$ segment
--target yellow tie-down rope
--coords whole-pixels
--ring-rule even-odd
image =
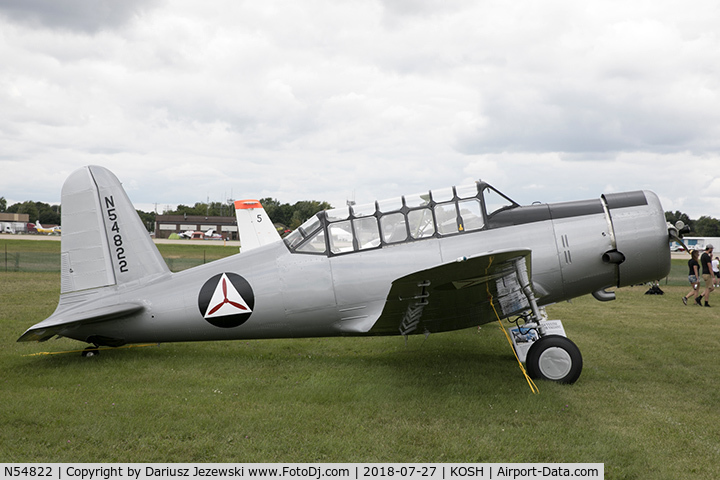
[[[113,350],[130,348],[134,348],[154,346],[159,346],[159,343],[154,343],[150,344],[136,344],[126,345],[118,347],[99,347],[93,350],[99,351],[106,350]],[[85,351],[84,349],[82,350],[75,350],[52,352],[39,352],[30,354],[22,355],[25,356],[30,356],[53,355],[62,354],[77,353],[81,353]]]
[[[489,290],[489,283],[486,283],[486,288],[487,292],[490,302],[499,324],[501,331],[505,334],[506,338],[517,361],[521,371],[525,378],[533,394],[538,394],[539,390],[531,378],[530,378],[516,353],[515,349],[512,344],[512,341],[506,330],[503,326],[500,318],[493,302],[494,297]],[[489,268],[493,261],[494,257],[490,256],[490,261],[486,270],[485,274],[487,275]]]
[[[527,382],[530,387],[531,391],[535,394],[539,393],[539,389],[528,375],[513,346],[512,341],[506,330],[503,326],[498,314],[492,301],[492,295],[491,298],[491,304],[496,316],[499,323],[500,328],[505,335],[519,365],[521,371],[525,377]]]

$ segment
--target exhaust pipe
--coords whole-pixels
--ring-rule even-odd
[[[604,289],[600,289],[592,293],[592,296],[599,301],[603,302],[615,300],[616,297],[615,292],[609,292]]]
[[[606,263],[619,265],[623,263],[626,259],[625,255],[620,252],[616,250],[609,250],[602,255],[602,262]]]

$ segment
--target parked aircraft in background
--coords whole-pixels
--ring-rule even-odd
[[[590,293],[601,301],[615,298],[607,289],[663,278],[670,270],[669,237],[678,233],[666,224],[662,206],[654,193],[646,191],[606,194],[593,200],[521,206],[485,182],[319,212],[288,236],[230,257],[171,274],[117,178],[103,167],[89,166],[73,172],[63,186],[61,296],[55,313],[27,330],[18,341],[45,341],[57,335],[89,343],[90,354],[100,346],[113,347],[138,343],[323,336],[424,335],[481,325],[499,318],[518,316],[539,336],[527,353],[527,369],[531,376],[570,384],[579,378],[583,361],[578,347],[566,337],[547,333],[542,306]]]
[[[254,249],[271,243],[280,241],[281,237],[262,206],[258,200],[238,200],[234,202],[236,213],[239,239],[241,244],[240,251],[247,252]]]
[[[50,228],[46,228],[41,225],[39,221],[35,221],[35,228],[39,233],[50,234],[61,234],[61,227],[59,226],[55,226]]]
[[[197,240],[221,240],[223,239],[222,235],[215,233],[214,229],[210,229],[205,232],[199,231],[192,231],[190,230],[177,234],[182,238]]]
[[[203,234],[204,233],[199,231],[187,230],[188,231],[181,232],[177,235],[181,238],[186,239],[202,239]]]
[[[223,240],[223,236],[221,234],[217,233],[216,233],[214,229],[210,229],[204,233],[204,239],[207,240]]]

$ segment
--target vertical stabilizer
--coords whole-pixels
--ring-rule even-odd
[[[280,236],[259,201],[255,200],[237,200],[235,203],[238,231],[241,246],[240,251],[245,252],[261,246],[281,240]]]
[[[151,276],[168,274],[169,270],[117,178],[107,169],[97,166],[87,166],[72,173],[62,188],[62,217],[63,233],[61,241],[62,263],[61,293],[66,293],[120,284]]]

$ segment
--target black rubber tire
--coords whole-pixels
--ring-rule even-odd
[[[98,348],[99,347],[89,346],[91,347],[86,347],[81,354],[82,357],[92,357],[99,356],[100,352]]]
[[[526,368],[530,378],[549,380],[565,384],[572,384],[579,378],[582,371],[583,362],[579,348],[568,338],[558,335],[548,335],[537,340],[530,348],[526,357]]]

